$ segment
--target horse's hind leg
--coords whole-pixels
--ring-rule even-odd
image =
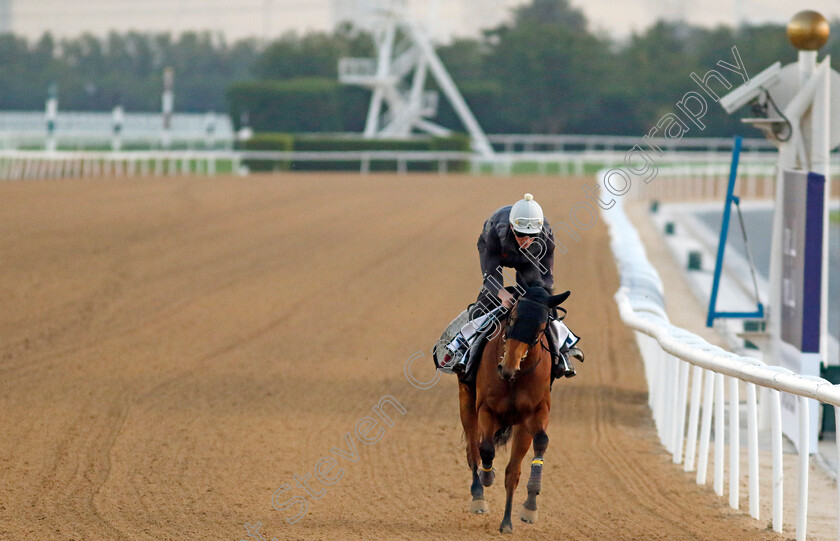
[[[478,427],[477,414],[475,408],[475,389],[460,382],[459,387],[460,409],[461,419],[465,434],[466,442],[466,452],[467,460],[472,476],[472,483],[470,488],[472,499],[469,510],[473,513],[482,514],[488,512],[488,507],[484,497],[484,491],[478,475],[478,467],[480,459],[478,448]]]
[[[512,505],[513,495],[518,485],[521,473],[521,462],[530,447],[532,438],[526,429],[521,425],[515,425],[513,433],[513,442],[509,462],[506,468],[505,475],[506,501],[504,516],[500,528],[500,533],[512,533],[513,527],[511,519]]]

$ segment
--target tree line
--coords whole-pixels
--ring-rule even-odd
[[[662,21],[621,41],[591,28],[583,13],[564,0],[534,0],[512,11],[510,22],[486,31],[479,37],[452,41],[436,49],[487,133],[555,133],[643,135],[689,91],[698,89],[690,73],[702,76],[721,60],[732,62],[732,47],[737,47],[748,73],[752,76],[779,59],[785,64],[796,60],[796,52],[787,40],[783,24],[706,28]],[[362,130],[368,96],[361,90],[337,85],[337,59],[347,56],[375,56],[372,37],[345,25],[332,32],[289,33],[264,46],[254,39],[229,43],[212,33],[186,33],[176,38],[166,34],[114,33],[103,39],[88,35],[59,41],[47,34],[33,43],[12,35],[0,35],[0,110],[34,110],[43,108],[48,83],[56,81],[62,110],[108,110],[118,102],[128,111],[159,111],[163,66],[173,66],[176,72],[175,105],[177,112],[229,111],[236,123],[247,113],[256,128],[281,132]],[[735,132],[750,133],[711,102],[703,135],[729,135]],[[443,102],[437,120],[456,129],[461,128],[453,111]],[[840,58],[840,39],[833,37],[820,53]]]

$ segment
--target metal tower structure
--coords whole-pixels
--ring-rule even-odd
[[[474,149],[484,155],[492,155],[493,151],[483,131],[436,52],[431,39],[424,28],[413,20],[409,12],[408,0],[333,0],[334,12],[337,20],[351,19],[357,27],[372,32],[376,43],[378,58],[344,58],[339,61],[339,79],[341,83],[361,86],[370,89],[372,94],[364,134],[365,138],[394,138],[407,137],[415,130],[436,135],[448,135],[450,130],[431,121],[437,112],[438,93],[425,89],[428,75],[432,76],[470,134]]]

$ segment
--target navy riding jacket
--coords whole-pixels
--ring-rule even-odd
[[[485,223],[477,244],[483,276],[483,287],[490,294],[496,297],[500,285],[504,283],[501,266],[515,269],[517,285],[524,287],[540,285],[551,291],[554,285],[553,270],[554,248],[554,235],[548,223],[544,223],[541,233],[527,249],[520,248],[515,238],[509,222],[510,213],[512,206],[506,206],[497,210]],[[532,257],[524,254],[526,250]]]

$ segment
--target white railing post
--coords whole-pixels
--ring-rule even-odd
[[[674,439],[675,451],[673,461],[676,465],[682,463],[683,451],[683,446],[685,438],[686,409],[687,403],[688,384],[690,367],[688,363],[679,359],[674,358],[679,368],[679,383],[677,401],[675,431],[675,441]]]
[[[748,446],[749,499],[749,510],[750,514],[754,519],[759,520],[760,516],[759,471],[758,429],[756,387],[754,383],[746,382],[747,402]]]
[[[779,533],[783,531],[784,470],[783,465],[782,442],[781,399],[781,394],[778,390],[770,389],[771,415],[772,463],[773,495],[773,514],[772,518],[773,530]]]
[[[735,378],[729,378],[730,406],[730,459],[729,492],[729,502],[731,508],[738,509],[739,507],[740,471],[739,467],[740,451],[740,430],[739,399],[739,380]]]
[[[695,364],[692,368],[692,387],[689,418],[689,424],[685,458],[684,471],[689,472],[694,470],[697,440],[697,433],[699,421],[700,405],[702,385],[703,369]]]
[[[654,409],[654,419],[657,429],[658,435],[660,442],[664,442],[664,424],[663,413],[667,403],[666,398],[667,384],[670,378],[670,374],[668,370],[669,366],[667,362],[665,351],[657,350],[654,356],[658,369],[661,373],[657,380],[656,399],[656,406]]]
[[[723,374],[715,373],[715,434],[714,457],[714,487],[715,493],[719,496],[723,496],[724,480],[724,465],[725,423],[724,415],[725,409],[724,384],[724,378]]]
[[[697,477],[697,484],[705,485],[706,483],[711,431],[711,427],[714,399],[714,389],[715,373],[710,370],[705,370],[705,387],[703,399],[703,413],[700,437],[700,444]]]
[[[809,415],[810,403],[807,397],[799,396],[799,487],[797,516],[796,537],[797,541],[805,541],[807,529],[808,492],[810,456],[809,440],[810,436],[810,422]]]
[[[836,472],[838,481],[837,485],[838,489],[838,517],[840,517],[840,406],[834,406],[833,411],[834,411],[835,429],[835,446],[837,453],[837,470]],[[840,539],[840,520],[838,520],[838,539]]]
[[[668,451],[673,455],[676,453],[675,439],[677,415],[678,392],[680,375],[679,372],[679,361],[671,355],[666,353],[665,358],[668,365],[668,371],[669,377],[666,386],[667,395],[664,414],[666,418],[664,436],[664,442]]]

